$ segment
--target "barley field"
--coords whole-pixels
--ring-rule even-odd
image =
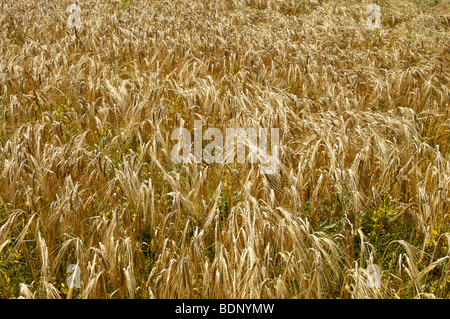
[[[413,298],[450,298],[450,0],[346,1],[312,0],[68,0],[57,1],[2,0],[0,10],[0,298]],[[279,128],[278,168],[273,174],[263,174],[256,163],[197,163],[191,160],[176,164],[170,154],[176,142],[170,137],[176,128],[186,128],[193,133],[194,120],[200,120],[205,128]],[[380,27],[369,28],[367,7],[372,3],[380,6]],[[73,3],[79,6],[81,27],[71,27],[67,7]]]

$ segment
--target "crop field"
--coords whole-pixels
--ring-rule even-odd
[[[450,0],[358,0],[341,1],[319,0],[2,0],[0,7],[0,298],[99,298],[104,299],[159,298],[213,299],[220,298],[345,298],[450,298]],[[230,129],[252,129],[267,133],[266,144],[236,137],[237,156],[221,161],[207,161],[208,144],[214,139],[205,132],[213,127],[223,133],[223,142]],[[188,132],[182,148],[177,149],[176,128]],[[275,169],[263,171],[264,158]],[[255,151],[260,162],[252,161],[251,150]],[[220,142],[211,154],[220,155]]]

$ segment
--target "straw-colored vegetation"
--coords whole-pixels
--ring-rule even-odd
[[[68,28],[66,8],[72,1],[2,0],[0,12],[0,298],[449,298],[450,294],[450,138],[449,93],[450,62],[449,39],[450,8],[448,0],[434,1],[162,0],[79,0],[82,27],[78,30]],[[173,164],[171,132],[181,125],[193,133],[193,121],[202,119],[204,128],[254,127],[280,129],[280,165],[278,174],[262,175],[258,164]],[[366,6],[377,2],[381,8],[381,28],[370,30],[366,24]],[[81,288],[67,288],[67,266],[77,263],[81,270]],[[382,272],[380,289],[369,287],[367,265],[378,264]]]

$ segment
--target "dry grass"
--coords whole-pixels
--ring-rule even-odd
[[[450,74],[449,1],[377,1],[382,10],[381,29],[369,30],[365,25],[367,1],[221,0],[121,1],[80,0],[82,28],[76,32],[66,27],[68,1],[5,0],[0,8],[0,226],[0,296],[4,298],[435,298],[450,298],[450,156],[449,78]],[[256,164],[174,164],[170,158],[172,130],[182,125],[192,131],[194,120],[201,119],[204,127],[276,127],[280,129],[280,174],[263,175]],[[367,264],[377,263],[382,270],[381,289],[367,287]],[[65,287],[69,263],[81,267],[81,289]]]

